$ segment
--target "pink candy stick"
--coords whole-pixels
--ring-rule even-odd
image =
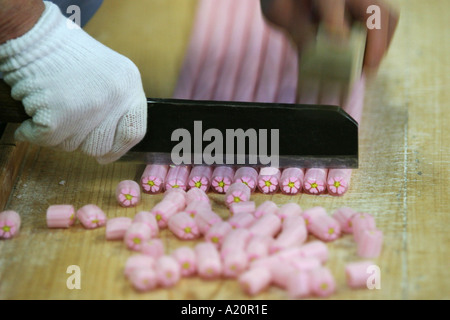
[[[172,202],[167,200],[163,200],[155,205],[151,210],[150,212],[154,215],[158,224],[159,229],[167,228],[167,224],[171,216],[172,216],[178,212],[179,212],[179,206],[176,204]]]
[[[255,210],[253,214],[254,214],[254,216],[258,218],[266,214],[277,214],[279,209],[277,204],[275,202],[268,200],[260,204]]]
[[[359,238],[357,242],[357,252],[360,257],[367,258],[377,258],[380,254],[382,249],[383,241],[383,232],[377,229],[366,229],[360,233]]]
[[[107,219],[105,214],[97,205],[89,204],[84,206],[77,211],[76,215],[78,219],[82,224],[84,228],[91,229],[101,227],[105,225]]]
[[[330,169],[328,173],[327,182],[327,189],[330,195],[339,196],[343,195],[347,192],[350,182],[351,175],[352,171],[351,169]]]
[[[353,233],[352,222],[352,217],[357,213],[351,208],[347,207],[343,207],[338,209],[332,214],[333,218],[337,220],[339,222],[342,232],[350,234]]]
[[[187,213],[182,211],[182,212],[177,213],[170,218],[168,222],[168,226],[171,231],[180,239],[185,240],[197,239],[200,235],[199,230],[193,218]]]
[[[123,207],[134,207],[139,203],[141,195],[140,194],[140,187],[138,183],[132,180],[125,180],[120,182],[117,186],[116,191],[116,198],[119,204]]]
[[[243,183],[238,182],[234,182],[228,189],[225,195],[225,203],[228,207],[231,203],[236,202],[241,202],[248,201],[250,200],[251,192],[249,188]]]
[[[329,253],[328,248],[324,242],[318,240],[314,240],[306,243],[301,246],[298,251],[299,255],[300,256],[306,258],[317,258],[321,263],[325,263],[328,259]]]
[[[257,187],[258,171],[255,169],[251,167],[241,167],[236,170],[233,181],[235,182],[239,182],[243,183],[249,187],[252,193],[255,191]]]
[[[351,222],[353,230],[353,233],[354,239],[357,243],[358,242],[361,234],[366,230],[369,230],[376,229],[376,224],[375,219],[372,215],[362,212],[364,213],[357,213],[352,217]]]
[[[221,193],[225,193],[233,182],[234,174],[234,170],[232,167],[224,166],[219,166],[214,169],[214,170],[212,174],[211,183],[211,187],[214,192]]]
[[[8,239],[14,237],[18,232],[20,228],[21,223],[21,219],[19,214],[17,212],[10,210],[6,211],[4,211],[0,213],[0,239]]]
[[[165,189],[168,190],[175,188],[175,189],[179,188],[186,191],[187,187],[188,179],[190,171],[190,166],[187,166],[181,165],[179,166],[170,166],[166,177],[165,184]]]
[[[254,215],[250,213],[242,212],[243,213],[238,213],[232,216],[228,221],[232,228],[236,229],[237,228],[247,228],[251,226],[255,221],[256,219]]]
[[[193,167],[190,173],[188,180],[188,184],[189,188],[197,188],[205,192],[207,192],[208,191],[210,187],[212,174],[212,170],[213,170],[211,166],[196,166],[194,167]]]
[[[326,216],[327,214],[326,210],[322,207],[318,206],[306,210],[302,212],[302,217],[304,218],[308,231],[309,231],[312,220],[318,217],[322,216]]]
[[[248,244],[252,236],[250,232],[246,229],[234,229],[227,234],[222,243],[220,250],[220,254],[222,258],[223,258],[231,252],[234,251],[245,251]]]
[[[154,289],[158,286],[158,280],[157,276],[156,271],[150,268],[138,268],[129,276],[129,280],[135,289],[140,292],[145,292],[150,291]]]
[[[183,211],[187,212],[188,213],[193,217],[199,213],[197,212],[206,211],[212,211],[211,204],[206,202],[207,201],[199,200],[201,201],[195,200],[191,202],[190,202]]]
[[[164,194],[162,201],[169,201],[175,204],[176,204],[177,208],[178,211],[182,211],[185,207],[187,203],[187,192],[182,189],[168,189]]]
[[[125,243],[128,248],[134,251],[140,251],[143,243],[147,241],[151,238],[152,232],[151,228],[147,224],[139,222],[133,222],[129,227],[126,232],[123,238]]]
[[[248,258],[249,261],[253,261],[261,258],[266,257],[269,255],[269,249],[271,245],[274,240],[272,237],[268,236],[254,235],[249,241],[246,250]]]
[[[304,220],[301,216],[294,216],[286,218],[283,224],[282,229],[280,233],[273,242],[270,247],[270,252],[273,253],[286,248],[303,245],[302,244],[306,241],[308,234]]]
[[[283,223],[286,218],[294,216],[300,216],[302,212],[301,206],[296,203],[290,202],[292,203],[287,203],[283,205],[278,209],[276,213],[280,218]]]
[[[248,229],[252,235],[258,234],[264,236],[269,236],[274,237],[280,232],[281,228],[281,219],[276,215],[272,213],[267,213],[262,216],[255,221]]]
[[[222,221],[222,219],[218,214],[211,210],[201,210],[203,211],[199,211],[194,217],[194,220],[197,226],[200,233],[200,234],[205,235],[212,226],[217,223],[221,221]]]
[[[287,282],[286,289],[290,298],[295,299],[299,299],[308,297],[312,294],[311,285],[311,275],[307,272],[292,272]]]
[[[183,277],[187,277],[191,276],[195,274],[197,270],[196,265],[196,255],[194,250],[190,247],[186,246],[181,246],[183,247],[179,247],[173,251],[171,255],[173,256],[180,266],[181,270],[181,274]]]
[[[222,264],[220,256],[218,251],[216,247],[212,243],[206,242],[201,242],[196,245],[194,249],[196,254],[197,268],[198,275],[203,279],[215,279],[219,277],[222,273]]]
[[[317,195],[324,193],[326,189],[326,182],[328,170],[319,168],[310,168],[312,169],[307,169],[305,173],[303,189],[304,189],[305,193]]]
[[[138,269],[153,269],[155,265],[155,259],[149,256],[142,254],[137,254],[130,256],[126,261],[124,270],[124,274],[127,278]]]
[[[243,291],[249,295],[254,296],[260,293],[266,289],[270,284],[272,280],[270,269],[262,267],[258,268],[253,268],[241,274],[238,279],[239,284]]]
[[[253,214],[256,209],[256,206],[254,201],[247,201],[243,202],[234,202],[230,204],[229,209],[231,213],[233,216],[240,213],[249,213]]]
[[[75,220],[75,208],[71,205],[52,205],[47,209],[46,216],[47,226],[50,228],[68,228],[74,224]]]
[[[153,194],[161,192],[164,188],[165,180],[168,170],[168,165],[159,165],[153,164],[146,166],[140,180],[141,186],[144,192]]]
[[[302,189],[304,181],[304,170],[299,168],[287,168],[283,170],[280,178],[281,190],[282,194],[293,195],[299,193]]]
[[[157,281],[159,285],[166,288],[174,286],[181,278],[181,268],[176,259],[169,255],[164,255],[156,260],[155,266],[155,270],[157,278]]]
[[[122,240],[124,237],[128,229],[131,225],[133,220],[131,218],[127,217],[115,217],[117,218],[112,218],[107,220],[106,224],[105,233],[106,240]]]
[[[154,238],[146,241],[141,245],[140,250],[141,253],[154,258],[154,259],[158,259],[159,258],[165,254],[165,250],[164,245],[162,240],[158,238]]]
[[[134,217],[133,222],[141,222],[146,224],[151,228],[152,232],[151,237],[156,237],[159,233],[159,229],[157,221],[155,215],[150,212],[144,211],[142,211],[137,213]]]
[[[309,231],[315,236],[319,239],[323,241],[333,241],[340,237],[341,231],[339,222],[330,216],[326,215],[322,215],[315,218],[310,222],[309,227]]]
[[[205,235],[205,240],[212,243],[218,248],[220,248],[222,244],[224,239],[227,235],[232,229],[232,227],[230,223],[226,221],[220,221],[211,226]]]
[[[258,188],[262,193],[267,194],[272,194],[277,192],[279,188],[281,173],[279,169],[277,168],[269,167],[265,167],[267,168],[261,168],[259,174],[257,182]]]
[[[225,277],[234,278],[238,277],[239,275],[247,269],[248,263],[248,257],[245,251],[241,250],[236,250],[234,251],[230,251],[223,259],[223,274]]]
[[[188,205],[195,201],[203,201],[209,204],[210,202],[210,200],[206,192],[199,188],[193,188],[186,192],[186,204]]]
[[[369,268],[375,264],[371,261],[361,261],[357,262],[348,263],[345,267],[346,280],[347,284],[350,288],[367,288],[367,283],[370,273]]]
[[[312,293],[318,296],[323,297],[327,297],[334,293],[336,289],[336,284],[334,278],[329,269],[325,267],[321,267],[310,272],[310,284]]]

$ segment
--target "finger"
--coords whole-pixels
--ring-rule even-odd
[[[319,99],[320,85],[319,81],[314,79],[311,79],[307,81],[299,80],[298,89],[298,103],[301,104],[317,104]]]
[[[324,105],[326,105],[341,106],[342,100],[342,88],[341,84],[336,81],[326,81],[321,83],[319,97],[319,104]]]
[[[314,3],[316,3],[318,14],[323,25],[328,35],[339,38],[345,38],[349,32],[349,28],[348,23],[346,20],[346,4],[345,0],[318,0]]]

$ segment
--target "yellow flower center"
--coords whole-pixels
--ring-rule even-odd
[[[238,197],[234,197],[234,202],[239,202],[242,200]]]
[[[148,185],[153,186],[155,185],[154,181],[150,180],[147,182]]]
[[[202,185],[203,184],[199,181],[195,183],[195,187],[200,188]]]
[[[10,226],[5,225],[5,227],[4,225],[2,229],[4,230],[2,231],[9,232],[11,228],[10,227]]]
[[[317,188],[318,186],[318,184],[314,182],[314,183],[311,184],[312,189],[313,188]]]
[[[294,182],[289,182],[288,185],[288,187],[293,188],[295,186]]]
[[[133,196],[129,194],[125,194],[125,198],[128,200],[132,200],[133,198]]]
[[[269,181],[265,181],[265,185],[269,187],[273,184]]]
[[[335,187],[339,187],[341,185],[339,181],[335,181],[334,184]]]

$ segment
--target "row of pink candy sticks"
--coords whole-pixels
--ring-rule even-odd
[[[157,193],[174,188],[186,190],[193,188],[198,188],[206,192],[210,190],[217,193],[225,193],[233,182],[244,182],[253,192],[257,190],[265,194],[272,194],[279,191],[288,195],[294,195],[302,192],[317,195],[327,193],[336,196],[341,196],[347,192],[349,185],[352,171],[348,169],[324,169],[316,168],[312,169],[290,168],[281,169],[269,167],[262,168],[221,166],[176,166],[158,165],[147,165],[141,177],[140,184],[144,193]],[[119,201],[127,204],[132,203],[137,195],[129,193],[122,196]],[[124,185],[123,188],[134,190],[131,186]],[[137,184],[133,180],[129,183]]]

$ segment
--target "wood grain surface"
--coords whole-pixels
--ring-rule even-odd
[[[345,283],[345,263],[358,260],[355,244],[349,235],[329,244],[331,258],[327,263],[336,278],[337,292],[333,299],[450,299],[449,257],[450,253],[449,212],[450,148],[449,81],[450,63],[447,13],[450,9],[450,1],[391,0],[401,11],[399,27],[391,48],[376,78],[368,84],[360,135],[360,169],[353,171],[351,188],[344,197],[299,195],[294,197],[278,194],[271,196],[256,194],[252,197],[258,204],[269,199],[278,203],[297,202],[304,209],[319,205],[331,212],[341,206],[346,206],[375,215],[379,228],[384,232],[385,242],[381,256],[374,261],[381,269],[381,290],[350,290]],[[8,200],[2,190],[0,205],[19,212],[22,218],[21,232],[15,239],[0,242],[0,299],[254,299],[242,293],[235,280],[204,281],[197,278],[183,279],[173,289],[161,289],[145,294],[137,293],[123,276],[124,262],[131,255],[122,242],[105,241],[105,229],[85,230],[78,222],[73,228],[65,230],[50,230],[46,227],[45,212],[49,205],[67,203],[78,207],[93,202],[104,209],[108,217],[125,216],[133,217],[138,211],[149,209],[161,199],[161,195],[144,195],[142,203],[136,208],[123,209],[115,203],[114,191],[118,182],[125,179],[139,179],[143,166],[118,162],[102,166],[92,159],[78,153],[66,153],[34,146],[25,147],[23,160],[18,160],[13,168],[8,164],[11,160],[3,160],[8,148],[0,144],[2,170],[18,170]],[[140,68],[147,97],[171,97],[189,37],[196,4],[195,0],[148,0],[132,1],[108,0],[85,29],[94,37],[133,60]],[[69,274],[65,272],[71,264],[81,268],[81,289],[67,289],[66,282]],[[196,242],[181,242],[166,230],[160,233],[169,252],[181,244],[192,245]],[[255,299],[287,299],[285,291],[272,287]],[[224,218],[228,214],[220,195],[213,194],[214,207]],[[2,185],[7,181],[4,173],[0,176]]]

